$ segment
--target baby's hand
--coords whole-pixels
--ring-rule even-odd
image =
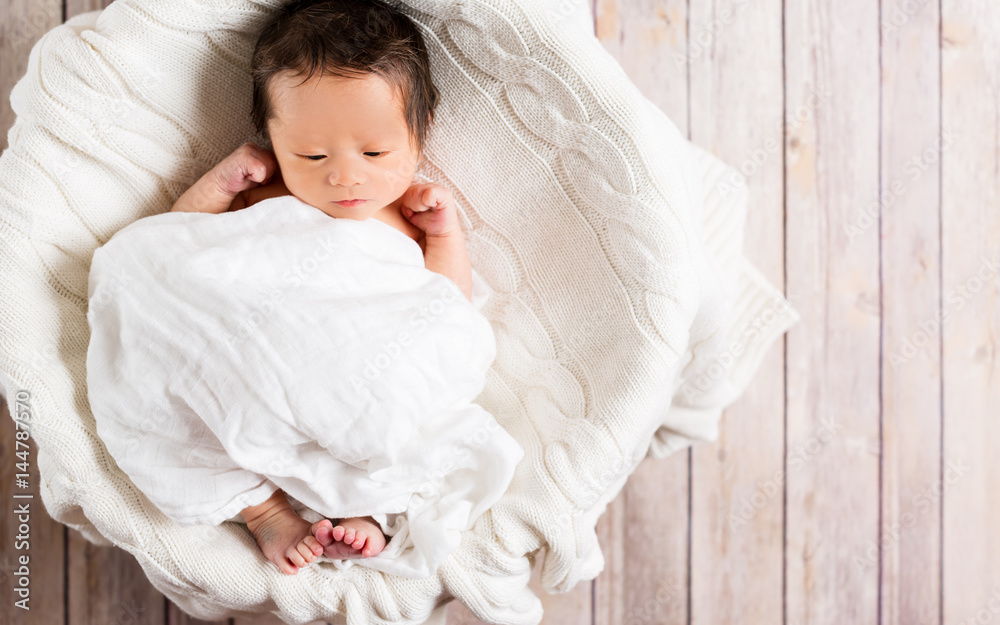
[[[421,230],[429,237],[446,236],[454,232],[461,232],[456,206],[451,192],[445,187],[432,183],[415,184],[408,188],[401,198],[401,212],[412,224]]]
[[[266,197],[289,194],[280,176],[274,153],[249,142],[244,144],[206,173],[177,199],[170,212],[196,212],[217,214],[242,209]]]
[[[211,170],[213,178],[220,191],[226,195],[234,198],[243,191],[267,184],[277,168],[277,161],[272,152],[253,143],[247,142],[242,145]]]

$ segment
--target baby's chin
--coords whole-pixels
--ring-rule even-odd
[[[322,211],[331,217],[351,219],[360,221],[365,220],[370,218],[380,211],[387,207],[383,205],[376,201],[370,200],[354,207],[340,205],[333,201],[317,202],[312,202],[296,196],[301,201]]]

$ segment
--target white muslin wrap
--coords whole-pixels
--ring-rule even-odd
[[[378,557],[334,562],[340,568],[355,564],[406,577],[427,577],[458,546],[462,533],[506,491],[524,451],[476,401],[497,351],[493,329],[479,309],[489,294],[484,281],[473,271],[474,293],[471,304],[452,280],[425,268],[420,245],[383,221],[334,218],[292,196],[268,199],[240,211],[218,214],[170,212],[140,219],[121,229],[93,255],[89,278],[87,386],[98,434],[119,466],[157,507],[180,524],[214,524],[239,519],[242,508],[260,503],[280,487],[307,520],[373,515],[391,541]]]

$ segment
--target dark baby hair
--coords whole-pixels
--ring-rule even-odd
[[[252,120],[257,131],[267,137],[267,122],[275,116],[267,88],[276,73],[288,70],[295,76],[306,73],[303,83],[317,72],[353,79],[373,72],[384,79],[403,100],[406,123],[419,151],[423,150],[430,123],[440,96],[431,79],[429,58],[421,35],[415,24],[398,9],[379,0],[299,0],[286,5],[259,34],[251,60],[253,87]]]

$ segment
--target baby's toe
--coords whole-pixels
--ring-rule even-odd
[[[384,548],[384,541],[380,540],[379,537],[373,536],[367,538],[364,542],[359,545],[355,542],[356,548],[360,553],[361,557],[366,558],[372,557],[378,555]]]
[[[386,545],[385,536],[380,532],[369,537],[362,551],[363,557],[372,557],[377,555],[383,551]]]
[[[331,531],[331,536],[336,543],[340,541],[345,537],[346,529],[342,526],[338,525],[333,527]]]
[[[310,528],[310,532],[320,544],[324,547],[334,542],[332,530],[332,522],[328,519],[323,519],[313,524]]]
[[[311,536],[299,543],[296,548],[298,552],[302,557],[305,563],[311,563],[323,550],[322,546]]]
[[[279,562],[275,562],[278,566],[281,571],[286,574],[291,575],[297,574],[298,570],[298,566],[287,557],[278,557]]]
[[[324,545],[320,543],[318,539],[311,535],[304,538],[301,544],[305,546],[313,555],[317,556],[324,552]]]
[[[356,549],[360,549],[364,546],[365,542],[366,536],[365,532],[360,530],[356,532],[355,540],[350,544]]]
[[[321,527],[315,532],[315,537],[319,543],[325,547],[336,542],[331,529],[326,527]]]
[[[286,550],[285,555],[292,564],[300,568],[306,566],[307,562],[303,554],[300,552],[299,545],[291,546]]]

